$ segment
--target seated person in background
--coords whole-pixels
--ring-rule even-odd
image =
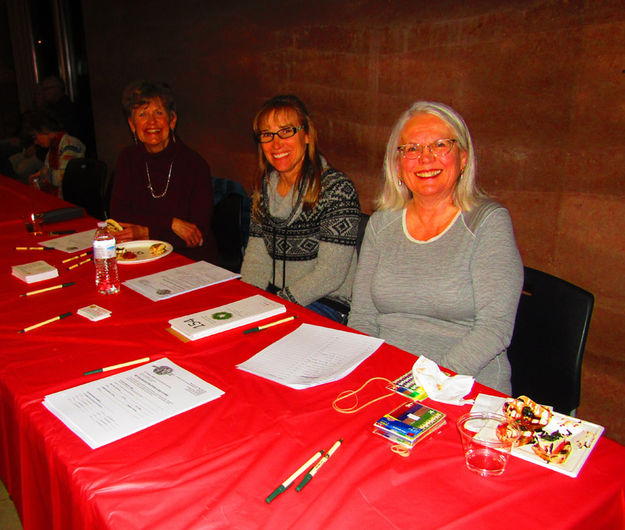
[[[255,119],[253,125],[258,147],[259,166],[254,188],[249,240],[241,270],[242,280],[275,293],[283,298],[307,307],[334,320],[345,323],[348,314],[352,282],[356,267],[355,247],[360,216],[360,207],[356,191],[351,181],[342,173],[332,168],[317,150],[317,135],[315,127],[303,103],[295,95],[277,96],[265,102]]]
[[[118,242],[133,240],[161,240],[171,243],[176,251],[194,260],[205,260],[216,263],[217,257],[216,244],[210,227],[213,209],[213,195],[210,168],[203,158],[184,144],[174,133],[177,120],[173,93],[167,84],[148,81],[138,81],[127,86],[123,92],[122,104],[136,144],[125,148],[118,157],[111,203],[111,216],[122,225],[123,231],[115,234]]]
[[[85,139],[85,131],[81,125],[79,107],[71,102],[65,91],[65,83],[57,76],[52,75],[43,79],[41,83],[37,84],[33,93],[33,106],[21,116],[21,124],[13,137],[0,140],[0,172],[24,182],[28,182],[29,176],[37,171],[42,167],[47,149],[40,149],[33,141],[30,133],[29,122],[31,118],[44,111],[55,119],[59,129],[76,138]]]
[[[81,141],[63,131],[57,120],[47,112],[41,112],[30,117],[29,122],[35,144],[48,150],[42,168],[28,177],[30,181],[44,191],[49,191],[60,195],[63,178],[68,162],[74,158],[83,158],[85,153],[85,146]]]
[[[477,186],[475,154],[467,125],[456,111],[441,103],[418,102],[402,115],[393,130],[387,145],[384,167],[385,183],[376,211],[369,220],[361,250],[359,264],[354,286],[349,325],[417,355],[423,355],[441,365],[460,373],[474,376],[479,382],[506,393],[510,393],[510,366],[506,353],[512,335],[523,279],[522,263],[516,245],[509,213],[503,206],[489,199]]]
[[[5,146],[14,146],[15,149],[8,148],[4,153],[12,153],[8,156],[4,156],[0,162],[1,165],[0,172],[25,183],[29,183],[29,177],[42,168],[47,150],[34,143],[33,135],[30,124],[31,118],[37,116],[42,110],[29,110],[21,115],[21,122],[18,136],[6,140],[2,142]]]
[[[44,109],[55,117],[61,125],[70,135],[76,136],[84,139],[85,131],[81,124],[81,114],[78,106],[70,100],[65,90],[65,83],[58,76],[53,75],[45,77],[40,85],[41,95],[41,101]]]
[[[21,114],[19,125],[14,136],[0,140],[0,172],[28,184],[29,177],[43,167],[43,162],[47,150],[34,144],[30,122],[31,117],[36,116],[44,110],[41,84],[37,84],[33,93],[33,107]]]

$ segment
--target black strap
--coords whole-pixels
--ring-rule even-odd
[[[349,314],[350,310],[350,306],[344,303],[340,302],[336,300],[333,300],[327,297],[324,297],[316,301],[323,304],[345,315]]]

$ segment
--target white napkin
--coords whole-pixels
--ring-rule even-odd
[[[471,404],[474,400],[464,400],[463,397],[470,393],[474,382],[474,377],[467,375],[462,375],[448,376],[442,372],[436,363],[421,355],[413,366],[412,371],[415,382],[424,388],[429,398],[444,403],[458,405]]]

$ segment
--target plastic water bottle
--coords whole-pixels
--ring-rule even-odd
[[[95,280],[97,291],[102,294],[114,294],[119,292],[120,288],[120,284],[118,275],[116,253],[116,241],[113,235],[109,231],[106,222],[98,222],[93,242],[93,253],[96,273]]]

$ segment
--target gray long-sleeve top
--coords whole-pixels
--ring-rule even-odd
[[[300,205],[294,203],[293,190],[283,198],[276,191],[278,175],[273,173],[266,184],[261,197],[261,207],[264,214],[263,222],[259,223],[253,219],[250,224],[250,236],[241,270],[242,280],[265,290],[270,282],[279,288],[278,295],[291,301],[305,306],[323,297],[349,304],[356,267],[356,255],[355,248],[360,216],[360,208],[357,194],[352,182],[342,173],[333,169],[323,159],[322,190],[318,204],[312,210],[304,211]]]
[[[353,290],[349,326],[385,340],[394,345],[417,355],[422,355],[459,373],[473,375],[479,382],[506,393],[510,393],[510,367],[506,353],[513,331],[517,307],[523,283],[523,266],[515,241],[509,213],[504,207],[492,201],[487,201],[466,212],[460,213],[443,233],[425,242],[416,240],[409,235],[405,222],[406,211],[380,211],[373,214],[366,229]]]

